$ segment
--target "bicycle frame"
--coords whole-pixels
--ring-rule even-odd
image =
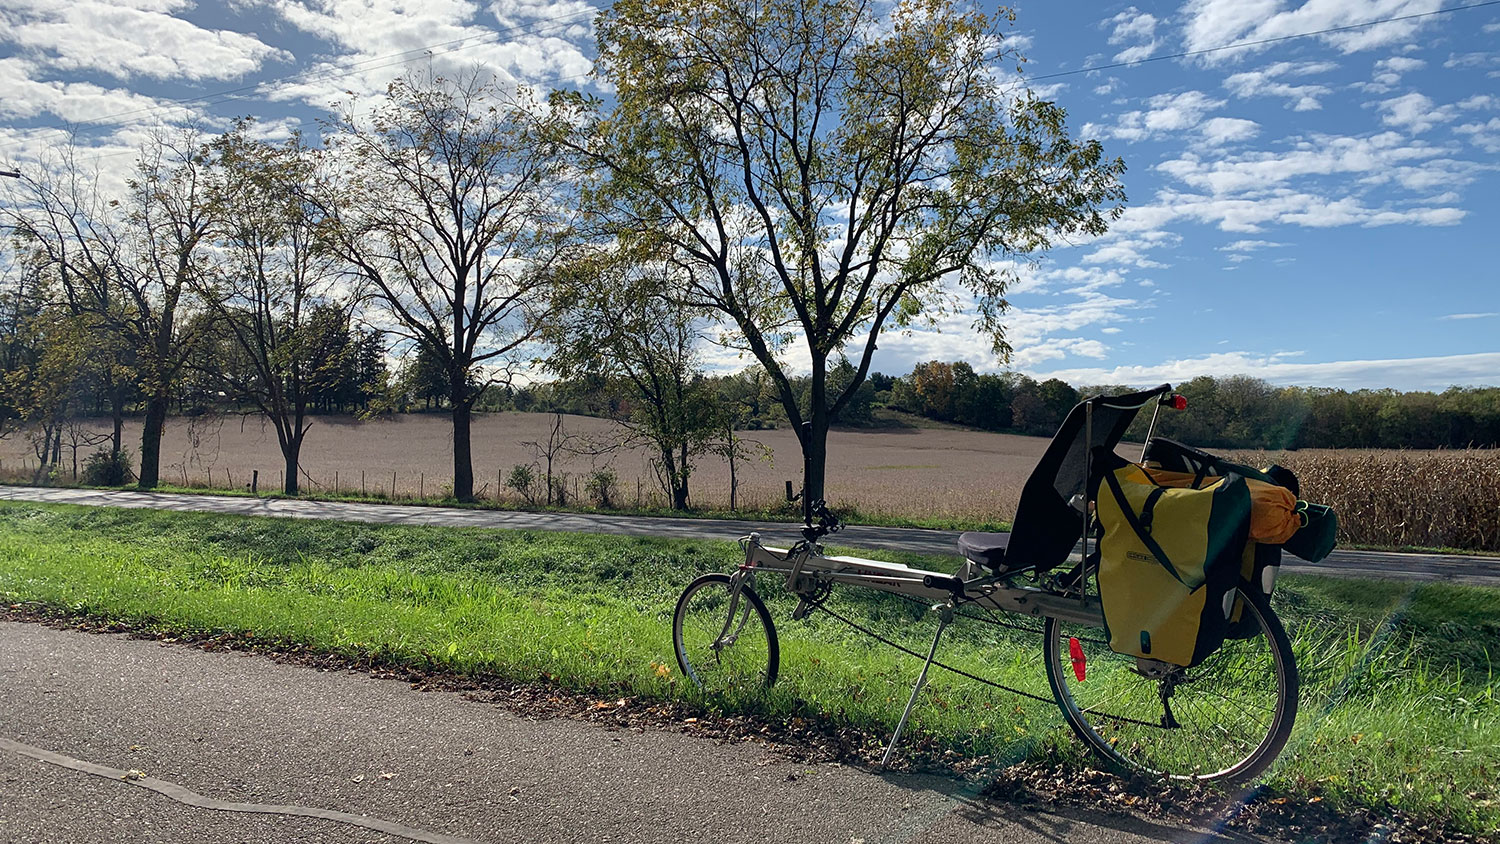
[[[730,646],[738,636],[739,630],[730,631],[740,613],[741,592],[747,579],[759,572],[784,575],[787,588],[802,599],[792,618],[802,618],[821,594],[836,584],[848,584],[927,601],[939,618],[939,625],[904,710],[881,762],[888,765],[925,682],[943,633],[959,606],[972,606],[1039,618],[1053,618],[1087,626],[1102,627],[1105,621],[1097,598],[1048,591],[1040,588],[1016,585],[996,577],[976,576],[977,566],[966,560],[955,576],[900,564],[845,556],[827,556],[816,542],[804,541],[787,550],[763,546],[756,532],[741,538],[746,560],[731,577],[729,610],[714,648]]]
[[[976,577],[977,566],[966,561],[956,576],[901,564],[853,557],[824,555],[820,545],[802,543],[790,550],[761,546],[758,533],[740,539],[747,557],[734,576],[739,579],[756,572],[785,575],[787,589],[806,599],[828,585],[849,584],[914,598],[953,608],[969,605],[1038,618],[1052,617],[1082,625],[1103,627],[1103,616],[1097,598],[1051,592],[1040,588],[1015,585],[993,577]]]

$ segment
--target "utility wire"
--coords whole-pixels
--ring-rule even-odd
[[[1329,28],[1315,31],[1228,44],[1209,48],[1156,56],[1137,60],[1088,67],[1067,71],[1027,77],[1028,81],[1037,81],[1105,70],[1133,67],[1153,62],[1190,57],[1228,50],[1281,42],[1296,39],[1354,30],[1382,24],[1416,19],[1455,12],[1499,5],[1500,0],[1486,0],[1481,2],[1420,13],[1398,16]]]

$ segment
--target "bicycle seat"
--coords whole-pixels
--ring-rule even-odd
[[[987,567],[998,573],[1005,567],[1005,554],[1011,535],[1010,533],[964,532],[958,538],[958,547],[966,559]]]

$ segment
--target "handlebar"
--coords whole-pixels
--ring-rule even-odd
[[[813,542],[822,537],[841,530],[844,526],[833,512],[826,505],[826,501],[821,498],[812,502],[808,507],[809,515],[802,530],[802,534],[809,542]],[[812,516],[818,517],[817,524],[812,523]]]

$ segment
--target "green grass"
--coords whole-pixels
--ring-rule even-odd
[[[884,734],[893,727],[916,669],[915,661],[821,616],[790,623],[791,599],[768,577],[761,583],[782,637],[782,678],[770,694],[704,701],[679,677],[670,645],[670,615],[678,590],[700,572],[730,570],[740,551],[731,543],[516,531],[428,528],[0,503],[0,597],[177,633],[234,632],[334,653],[522,681],[542,681],[593,693],[682,700],[776,719],[803,714]],[[1343,806],[1391,809],[1481,832],[1500,826],[1495,780],[1500,772],[1500,709],[1492,660],[1500,653],[1500,590],[1286,576],[1275,604],[1294,637],[1305,689],[1297,733],[1268,781],[1270,788]],[[937,672],[914,717],[917,738],[999,761],[1042,758],[1087,765],[1087,754],[1062,725],[1057,709]],[[942,651],[955,664],[1045,696],[1039,634],[960,623]],[[934,623],[919,606],[847,588],[837,605],[909,647],[925,647]],[[915,555],[875,554],[917,563]]]

